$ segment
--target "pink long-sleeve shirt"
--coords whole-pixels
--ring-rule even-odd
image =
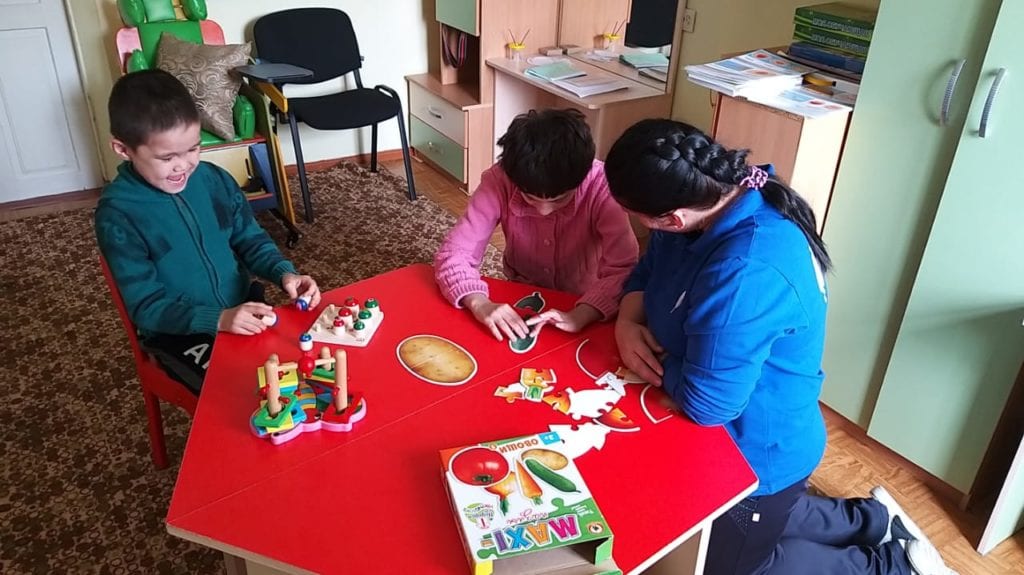
[[[569,203],[545,217],[526,202],[519,190],[497,164],[482,174],[481,183],[471,198],[466,211],[449,233],[435,256],[435,276],[442,293],[454,306],[461,307],[461,299],[472,293],[488,294],[488,288],[481,278],[479,267],[487,245],[496,226],[500,224],[506,240],[503,262],[505,275],[511,280],[581,295],[576,305],[586,303],[598,309],[606,319],[617,311],[623,285],[638,259],[638,244],[625,212],[610,196],[602,161],[595,160],[590,171]]]

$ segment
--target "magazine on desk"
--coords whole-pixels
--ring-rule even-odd
[[[693,83],[733,96],[748,96],[754,94],[776,93],[801,84],[803,75],[816,71],[815,69],[786,59],[762,49],[749,53],[706,64],[685,66],[688,78]]]
[[[630,84],[621,78],[612,75],[596,74],[587,74],[587,75],[560,80],[551,80],[552,84],[570,92],[581,98],[630,88]]]

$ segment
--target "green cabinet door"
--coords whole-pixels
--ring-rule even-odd
[[[836,267],[831,277],[826,344],[823,368],[826,373],[822,401],[862,427],[867,427],[927,234],[956,147],[998,8],[1000,0],[882,0],[863,80],[829,208],[823,235]],[[946,126],[938,121],[946,86],[957,61],[967,59],[951,102]]]
[[[968,493],[1024,357],[1024,182],[1021,177],[1024,91],[1024,37],[1019,30],[1024,18],[1024,2],[1005,0],[1002,5],[977,84],[963,87],[973,98],[908,303],[869,430],[870,435],[963,492]]]
[[[435,16],[437,21],[475,36],[479,36],[478,9],[480,0],[436,0],[435,9]]]

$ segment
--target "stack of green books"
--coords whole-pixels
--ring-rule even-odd
[[[862,72],[873,32],[877,12],[839,2],[800,7],[796,9],[794,17],[794,43],[790,50],[790,54],[809,61],[857,73]]]

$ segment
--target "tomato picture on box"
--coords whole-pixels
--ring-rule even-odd
[[[612,559],[612,532],[573,461],[557,448],[563,444],[557,432],[539,434],[443,450],[440,455],[452,507],[474,575],[513,573],[541,574],[556,571],[561,575],[609,575],[621,573]]]

